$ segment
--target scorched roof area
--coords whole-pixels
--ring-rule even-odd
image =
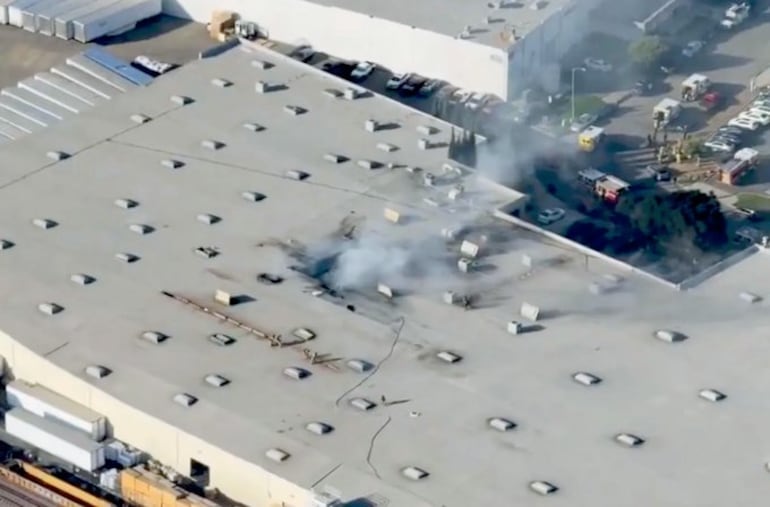
[[[754,274],[767,269],[767,254],[758,253],[695,290],[681,294],[631,276],[618,276],[604,263],[540,241],[490,217],[489,210],[508,198],[461,169],[443,166],[449,127],[375,95],[350,100],[327,91],[345,85],[267,51],[235,49],[218,57],[197,62],[66,122],[0,148],[5,163],[1,177],[0,328],[28,347],[108,393],[304,487],[333,488],[348,498],[385,498],[393,505],[482,505],[499,501],[529,506],[537,493],[552,491],[554,505],[610,504],[701,505],[752,505],[770,493],[764,465],[770,445],[770,412],[760,403],[770,376],[762,359],[770,352],[765,301],[738,297],[743,291],[765,296]],[[83,372],[90,365],[104,365],[111,373],[100,378]],[[461,248],[474,263],[460,268]],[[386,127],[367,131],[367,119]],[[258,93],[258,80],[274,87]]]

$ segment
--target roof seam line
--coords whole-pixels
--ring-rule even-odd
[[[383,424],[373,435],[370,440],[366,461],[368,465],[379,480],[381,477],[378,471],[372,462],[372,456],[376,440],[380,434],[388,425],[392,420],[391,416],[388,416],[386,421]]]

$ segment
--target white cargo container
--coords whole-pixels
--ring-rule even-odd
[[[8,24],[18,27],[22,27],[23,20],[22,13],[35,4],[46,0],[17,0],[8,6]]]
[[[5,421],[6,431],[11,435],[22,440],[35,447],[76,466],[81,469],[92,472],[103,467],[105,463],[105,454],[104,445],[93,441],[81,432],[55,421],[41,417],[21,408],[15,408],[5,413]]]
[[[17,0],[0,0],[0,24],[7,25],[9,20],[8,19],[8,12],[9,6]]]
[[[7,403],[12,407],[22,408],[40,417],[62,422],[76,430],[84,433],[90,438],[97,441],[102,441],[106,437],[107,421],[104,416],[86,407],[40,385],[32,384],[19,380],[14,380],[6,386],[6,395]]]
[[[56,17],[80,8],[89,3],[93,0],[64,0],[59,2],[56,6],[39,13],[36,17],[36,28],[38,32],[48,36],[54,36],[55,30],[54,21]]]
[[[40,12],[50,8],[55,5],[61,2],[61,0],[42,0],[22,10],[22,28],[27,31],[36,32],[36,15]]]
[[[119,33],[133,28],[138,22],[160,14],[162,10],[162,0],[126,0],[125,1],[100,10],[82,18],[73,20],[73,37],[80,42],[85,43],[106,35]]]
[[[58,37],[64,39],[72,39],[72,21],[76,19],[80,19],[92,13],[123,0],[92,0],[79,7],[56,16],[54,20],[54,34]]]

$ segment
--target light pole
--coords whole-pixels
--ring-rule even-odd
[[[570,122],[573,122],[575,119],[575,75],[576,71],[583,72],[587,71],[585,67],[573,67],[571,70],[571,117]]]

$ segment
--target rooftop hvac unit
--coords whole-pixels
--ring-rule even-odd
[[[533,322],[537,321],[540,313],[540,309],[536,306],[525,302],[521,306],[520,311],[520,315],[525,318]]]

